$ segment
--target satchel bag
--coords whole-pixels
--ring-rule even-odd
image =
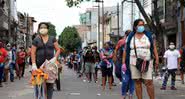
[[[141,58],[138,58],[137,51],[136,50],[135,37],[134,35],[134,49],[136,57],[136,67],[138,70],[139,71],[142,73],[146,73],[148,70],[150,62],[150,60],[145,60]]]

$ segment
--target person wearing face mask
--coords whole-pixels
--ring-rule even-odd
[[[31,51],[32,68],[32,71],[34,71],[40,68],[40,67],[46,60],[50,60],[53,59],[53,61],[56,61],[60,53],[60,49],[57,41],[55,37],[51,36],[48,35],[49,27],[48,23],[44,22],[43,22],[38,25],[38,30],[39,34],[33,41]],[[54,81],[46,81],[46,89],[47,99],[52,99],[53,91],[53,87]]]
[[[161,89],[162,90],[166,90],[166,88],[169,76],[171,75],[172,76],[171,79],[171,90],[177,90],[175,86],[176,75],[176,71],[179,70],[180,70],[180,56],[181,56],[178,50],[177,51],[173,42],[171,42],[169,46],[169,49],[165,52],[164,57],[166,59],[167,67],[167,73],[165,75],[165,79],[164,77],[163,83]]]
[[[92,74],[95,82],[96,82],[95,69],[94,70],[95,64],[95,58],[93,54],[92,48],[90,47],[88,47],[87,51],[85,53],[84,58],[85,72],[87,79],[89,83],[92,81]]]
[[[147,91],[150,99],[155,99],[154,88],[153,79],[152,81],[153,63],[154,58],[155,60],[155,68],[159,67],[158,66],[158,63],[159,61],[157,49],[155,41],[152,36],[152,34],[148,31],[146,31],[144,26],[145,24],[143,20],[142,19],[138,19],[134,21],[133,27],[133,31],[130,33],[129,34],[126,41],[125,49],[123,53],[122,64],[122,72],[125,72],[122,74],[127,74],[127,76],[123,76],[125,80],[126,81],[130,79],[133,79],[135,83],[135,87],[136,95],[138,99],[143,99],[142,94],[143,96],[142,91],[143,88],[142,85],[143,82],[146,87]],[[129,99],[133,99],[134,88],[132,87],[130,88]],[[125,91],[124,89],[122,93],[123,99],[127,98],[126,97]]]
[[[10,81],[13,82],[14,80],[14,65],[15,63],[13,57],[11,46],[10,44],[7,44],[6,48],[8,52],[7,61],[5,63],[4,76],[4,82],[6,82],[7,81],[9,77],[8,76],[9,71],[10,73]]]
[[[18,75],[19,79],[22,79],[20,78],[24,76],[25,66],[25,62],[26,52],[24,51],[24,47],[20,47],[18,52],[17,63],[19,69],[18,71]]]
[[[100,50],[100,56],[101,60],[100,65],[102,73],[102,88],[103,92],[105,90],[106,82],[107,77],[108,77],[109,87],[110,90],[112,90],[113,75],[113,60],[112,60],[114,53],[113,48],[112,50],[111,46],[109,42],[107,42],[104,44],[104,48]]]

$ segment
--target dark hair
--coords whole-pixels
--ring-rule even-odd
[[[125,33],[126,36],[128,36],[131,31],[132,30],[127,30]]]
[[[32,34],[32,40],[34,40],[36,38],[37,34],[36,32],[33,36]]]
[[[134,21],[133,30],[135,32],[136,32],[136,28],[140,21],[142,21],[144,23],[143,19],[138,19]]]
[[[0,48],[3,48],[4,46],[3,42],[0,41]]]
[[[39,30],[42,24],[43,26],[43,24],[47,26],[47,29],[49,29],[49,24],[46,22],[42,22],[40,23],[39,23],[38,28]]]

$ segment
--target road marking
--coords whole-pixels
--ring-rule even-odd
[[[81,94],[79,93],[70,93],[70,95],[75,96],[79,96]]]
[[[98,92],[97,96],[101,96],[100,92],[99,94]]]

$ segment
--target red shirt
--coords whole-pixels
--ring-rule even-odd
[[[6,50],[4,48],[0,48],[0,63],[1,63],[5,62],[5,58],[6,58],[8,54]]]
[[[117,50],[126,43],[126,38],[124,37],[123,39],[119,40],[116,46],[116,48]]]
[[[20,64],[24,63],[26,55],[26,53],[22,51],[18,53],[18,61],[17,59],[18,64]]]
[[[181,48],[179,51],[181,56],[182,56],[183,52],[183,50]],[[180,58],[180,63],[182,60],[182,58]]]

